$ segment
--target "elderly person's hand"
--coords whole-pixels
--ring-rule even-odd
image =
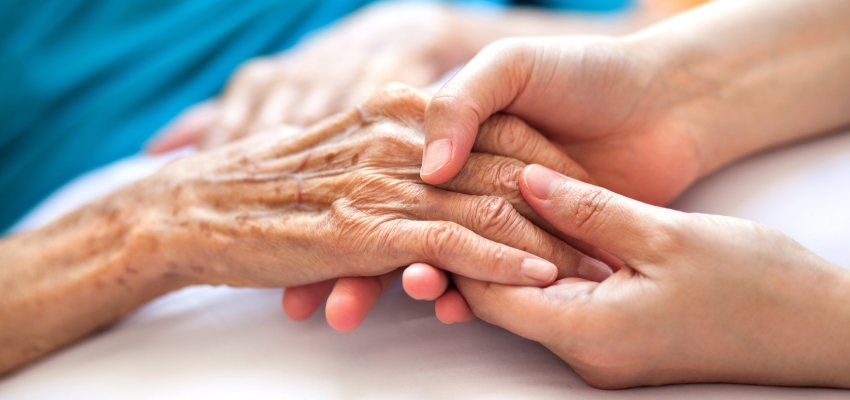
[[[359,109],[335,116],[301,134],[285,137],[272,133],[251,138],[237,144],[174,162],[145,183],[150,196],[157,198],[153,212],[148,213],[144,230],[161,246],[156,258],[175,266],[175,273],[188,274],[203,283],[273,287],[299,285],[341,276],[369,276],[382,274],[417,261],[435,263],[441,268],[482,279],[492,279],[504,283],[540,286],[552,283],[559,271],[548,259],[564,269],[561,275],[571,273],[581,254],[521,217],[505,200],[495,196],[460,194],[426,185],[419,178],[419,152],[422,147],[422,117],[429,95],[397,84],[373,94]],[[477,168],[449,185],[456,192],[480,191],[482,183],[494,180],[487,173],[506,163],[504,158],[483,154]],[[526,248],[538,256],[508,246]]]
[[[455,275],[455,283],[477,316],[525,337],[542,343],[571,365],[588,382],[596,387],[611,388],[691,382],[730,382],[781,385],[850,387],[850,273],[813,254],[789,237],[769,227],[734,218],[678,212],[644,204],[561,175],[538,165],[527,166],[519,183],[524,198],[543,217],[564,233],[608,251],[625,261],[616,273],[600,283],[578,278],[565,278],[546,288],[519,287],[483,282]]]
[[[410,263],[422,262],[474,278],[508,284],[546,286],[559,277],[574,276],[585,255],[527,220],[506,199],[490,193],[502,184],[501,174],[517,174],[525,164],[496,154],[513,151],[504,140],[514,138],[544,164],[570,163],[569,159],[528,130],[494,129],[480,136],[478,152],[462,176],[439,188],[423,183],[418,176],[423,141],[422,120],[429,94],[401,85],[391,85],[374,94],[356,110],[338,115],[295,136],[272,131],[216,150],[177,160],[152,176],[85,207],[42,229],[0,240],[0,374],[109,324],[152,298],[195,283],[258,287],[282,287],[314,284],[338,277],[375,277],[373,282],[391,279]],[[513,118],[494,118],[494,128],[524,127]]]
[[[481,127],[469,161],[456,178],[438,187],[460,193],[477,196],[486,196],[492,200],[489,207],[466,211],[469,218],[487,218],[488,223],[497,226],[492,232],[503,232],[501,236],[485,236],[510,245],[526,245],[522,242],[513,242],[523,235],[515,232],[512,221],[501,216],[507,211],[512,215],[517,212],[537,226],[554,233],[555,237],[590,256],[581,256],[569,271],[587,279],[600,280],[612,274],[610,267],[595,258],[616,264],[620,262],[606,253],[560,233],[537,214],[521,197],[517,184],[522,169],[529,163],[543,164],[578,179],[589,180],[586,173],[564,153],[538,133],[515,117],[498,114],[489,119]],[[307,285],[287,288],[283,300],[284,311],[291,317],[300,321],[313,314],[327,297],[325,312],[329,324],[336,329],[346,331],[354,329],[361,323],[380,296],[395,280],[401,271],[373,277],[349,277]],[[418,263],[404,269],[406,289],[418,299],[432,299],[443,293],[448,285],[447,277],[426,264]],[[511,154],[510,158],[496,157]]]

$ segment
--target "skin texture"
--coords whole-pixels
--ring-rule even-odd
[[[426,113],[426,144],[442,143],[433,151],[425,149],[422,179],[436,185],[453,177],[464,164],[479,125],[496,111],[517,116],[558,144],[602,186],[629,197],[658,205],[666,204],[697,179],[738,158],[777,145],[837,128],[848,123],[850,73],[845,67],[850,54],[850,29],[847,24],[850,4],[840,0],[790,0],[779,5],[763,0],[712,2],[624,38],[574,37],[528,38],[502,40],[487,47],[435,94]]]
[[[455,283],[478,317],[542,343],[567,362],[590,384],[603,389],[691,382],[726,382],[780,385],[850,387],[850,273],[823,260],[774,228],[734,218],[684,213],[651,206],[566,177],[535,164],[526,168],[520,182],[521,192],[531,206],[563,232],[609,251],[627,264],[601,283],[567,277],[546,288],[517,287],[477,281],[456,275]]]
[[[454,180],[443,189],[424,184],[418,176],[423,139],[422,121],[429,94],[398,84],[387,86],[370,97],[358,109],[335,116],[297,135],[272,131],[213,151],[177,160],[154,175],[87,206],[39,230],[0,240],[0,355],[0,373],[7,372],[108,325],[159,295],[193,284],[220,284],[242,287],[282,287],[315,284],[310,296],[301,296],[301,304],[289,304],[288,311],[321,302],[320,290],[329,287],[328,280],[339,277],[364,277],[337,282],[337,299],[342,301],[364,284],[371,285],[375,300],[385,284],[399,276],[399,267],[422,261],[449,271],[508,284],[546,286],[559,277],[575,276],[578,265],[587,256],[528,221],[503,198],[491,195],[476,195],[497,184],[491,171],[521,171],[526,164],[497,155],[477,153],[466,178]],[[499,148],[502,135],[482,135],[480,149]],[[344,327],[355,322],[341,308],[338,322]],[[547,143],[540,135],[522,140]]]
[[[435,94],[426,111],[425,126],[427,148],[424,153],[422,180],[437,185],[454,177],[463,166],[483,122],[496,112],[516,115],[558,145],[585,171],[587,179],[563,170],[558,172],[594,183],[618,193],[650,204],[665,205],[699,178],[731,162],[764,149],[827,132],[850,123],[850,69],[844,67],[850,62],[850,3],[838,0],[772,2],[767,0],[715,1],[623,38],[581,37],[522,38],[501,40],[486,47]],[[437,298],[438,317],[445,322],[459,322],[474,318],[456,291],[450,287],[444,297]],[[598,250],[585,251],[615,269],[623,262]],[[407,278],[406,285],[418,288],[417,295],[439,292],[440,287],[426,287]]]
[[[306,126],[337,112],[353,108],[381,85],[396,81],[423,88],[470,59],[489,42],[506,37],[580,33],[589,34],[620,34],[632,32],[658,19],[656,15],[639,8],[623,15],[611,16],[572,15],[531,9],[513,8],[498,12],[485,12],[437,3],[403,2],[383,2],[366,7],[315,36],[307,38],[295,47],[280,54],[255,59],[245,63],[233,75],[219,99],[191,108],[182,114],[149,145],[148,151],[156,153],[195,143],[205,150],[280,124]]]
[[[496,114],[482,125],[474,147],[475,152],[498,155],[512,154],[514,158],[504,158],[498,163],[491,163],[478,154],[473,154],[458,177],[438,187],[465,194],[481,196],[495,196],[504,200],[510,207],[542,229],[586,255],[577,260],[573,270],[575,274],[589,279],[600,280],[612,273],[611,266],[620,265],[620,261],[599,249],[565,235],[553,227],[530,208],[520,194],[517,186],[520,173],[526,164],[536,163],[545,165],[579,179],[589,179],[586,173],[580,168],[564,153],[523,122],[513,117]],[[284,309],[290,317],[299,320],[307,318],[321,305],[322,299],[328,297],[325,313],[329,324],[336,329],[346,331],[354,329],[361,323],[380,296],[394,281],[398,276],[397,272],[391,275],[361,278],[341,278],[332,286],[326,283],[287,288],[283,299]],[[431,301],[445,291],[448,280],[444,273],[426,264],[418,263],[404,270],[403,283],[413,297]],[[506,224],[498,228],[508,238],[515,237],[514,227]],[[428,270],[424,276],[415,274],[417,270]],[[438,314],[446,322],[451,322],[448,317]],[[600,262],[595,259],[604,260],[607,264]],[[469,215],[482,212],[478,210]],[[452,308],[452,301],[447,303]]]
[[[424,154],[423,179],[434,184],[447,180],[466,160],[466,150],[481,121],[498,110],[520,116],[566,150],[598,184],[648,203],[665,204],[699,177],[748,154],[850,124],[850,23],[850,3],[836,0],[774,2],[753,0],[714,2],[623,39],[576,38],[522,39],[499,42],[484,50],[433,97],[426,115],[426,134],[429,145]],[[526,168],[519,184],[525,200],[559,231],[605,251],[621,262],[613,275],[599,283],[571,277],[545,289],[516,288],[453,276],[456,287],[437,298],[436,313],[444,322],[459,322],[479,317],[547,345],[595,387],[613,388],[686,382],[717,382],[850,387],[850,321],[848,273],[826,262],[777,231],[751,222],[716,216],[685,214],[655,207],[555,174],[539,166]],[[434,270],[422,265],[405,285],[431,296],[443,287]]]
[[[623,38],[565,37],[502,40],[487,47],[435,94],[426,111],[426,145],[422,179],[435,185],[451,178],[466,159],[466,149],[474,139],[477,126],[495,111],[517,115],[560,146],[602,187],[650,204],[665,205],[697,179],[733,161],[768,148],[826,132],[850,123],[850,70],[842,67],[850,60],[850,3],[834,0],[782,2],[781,6],[762,0],[715,1]]]

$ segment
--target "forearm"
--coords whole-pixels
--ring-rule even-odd
[[[659,21],[662,16],[651,12],[642,6],[638,6],[620,12],[604,14],[590,13],[561,12],[530,8],[511,8],[495,13],[477,13],[461,8],[453,9],[453,18],[467,45],[476,52],[491,42],[504,38],[513,37],[571,35],[595,35],[618,36],[632,33]]]
[[[85,207],[42,229],[5,239],[0,244],[0,361],[0,375],[10,371],[110,324],[152,299],[186,284],[181,276],[164,274],[164,267],[149,264],[152,254],[157,253],[156,244],[136,234],[140,222],[139,203],[130,189]]]
[[[702,175],[738,158],[774,146],[834,129],[850,123],[850,43],[850,2],[839,0],[791,0],[779,2],[769,0],[727,1],[713,2],[639,32],[627,39],[660,66],[652,89],[667,93],[667,101],[659,106],[672,108],[672,113],[684,119],[701,144]]]
[[[805,328],[814,334],[809,340],[798,340],[799,348],[786,348],[785,351],[797,351],[799,363],[794,365],[801,376],[814,375],[810,380],[820,386],[850,388],[850,271],[836,266],[837,271],[834,280],[811,290],[809,297],[820,299],[820,309],[813,314],[820,315],[819,319],[811,318],[811,326]],[[790,331],[787,335],[800,337],[801,332]]]

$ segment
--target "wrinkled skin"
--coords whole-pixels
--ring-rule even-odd
[[[371,301],[402,272],[399,267],[421,262],[478,279],[517,285],[546,286],[559,277],[575,276],[585,254],[530,222],[524,215],[542,221],[517,195],[517,175],[528,161],[542,163],[562,171],[575,168],[571,161],[541,136],[513,117],[495,116],[477,142],[468,167],[460,177],[439,188],[421,182],[419,172],[423,138],[422,119],[429,94],[397,84],[380,89],[356,110],[337,115],[301,133],[269,132],[214,150],[178,160],[151,176],[84,207],[41,229],[0,240],[0,322],[0,373],[7,372],[108,325],[158,296],[192,284],[221,284],[254,287],[294,287],[314,296],[297,296],[286,310],[298,318],[313,312],[336,277],[338,293],[359,296],[361,313],[348,314],[343,306],[333,323],[338,328],[352,328],[363,319]],[[498,155],[516,152],[519,160]]]
[[[397,84],[382,89],[356,110],[335,117],[302,133],[291,135],[274,132],[174,162],[151,177],[85,207],[42,229],[0,241],[0,320],[6,328],[0,334],[0,373],[9,371],[111,323],[159,295],[193,284],[225,284],[233,286],[274,287],[311,284],[326,289],[328,278],[360,276],[339,282],[390,282],[398,273],[397,267],[420,261],[471,277],[510,284],[544,286],[559,277],[575,276],[586,255],[525,219],[540,220],[517,193],[517,175],[528,162],[537,162],[581,176],[582,172],[566,156],[515,117],[495,116],[483,128],[470,161],[459,177],[438,188],[423,183],[418,176],[423,137],[422,118],[429,95]],[[550,276],[526,275],[525,261],[539,257],[553,262],[558,267]],[[497,155],[515,154],[516,160]]]
[[[611,274],[611,266],[622,264],[619,260],[602,251],[561,233],[530,208],[520,194],[517,184],[521,172],[525,165],[534,163],[548,166],[577,179],[590,180],[587,174],[564,153],[527,125],[515,117],[496,114],[482,125],[469,161],[457,177],[439,187],[451,191],[489,198],[488,207],[470,210],[465,214],[473,221],[480,219],[487,220],[486,225],[493,225],[491,233],[480,233],[485,237],[514,246],[527,246],[526,242],[516,242],[517,238],[532,239],[521,231],[525,228],[499,216],[498,209],[514,210],[561,241],[554,242],[556,246],[563,246],[565,242],[582,253],[572,253],[567,267],[559,266],[569,277],[578,275],[596,282]],[[338,330],[347,331],[357,327],[380,296],[395,280],[401,270],[376,277],[351,277],[338,280],[288,288],[284,294],[283,305],[287,315],[298,320],[305,319],[314,313],[330,293],[325,311],[329,323]],[[432,300],[444,291],[449,283],[444,273],[436,273],[426,264],[418,263],[404,269],[405,287],[414,298]],[[407,279],[424,270],[427,276],[422,279]]]
[[[159,242],[175,243],[168,260],[202,282],[244,286],[278,287],[306,284],[342,276],[375,276],[418,261],[472,276],[514,284],[546,285],[556,276],[532,279],[521,274],[521,264],[526,258],[550,260],[560,268],[559,276],[573,275],[581,253],[527,221],[504,199],[492,196],[473,196],[453,193],[424,184],[418,177],[423,138],[422,117],[428,95],[396,84],[377,92],[358,109],[332,118],[305,132],[284,140],[271,133],[172,164],[156,176],[162,199],[169,199],[149,221]],[[479,192],[490,181],[488,163],[496,168],[506,162],[502,157],[483,156],[479,164],[448,186],[460,192]],[[495,241],[519,248],[538,256],[504,246]]]

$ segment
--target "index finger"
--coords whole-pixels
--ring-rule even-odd
[[[433,184],[441,184],[455,176],[465,164],[475,141],[479,126],[492,115],[510,105],[523,89],[531,70],[532,57],[528,56],[526,47],[509,45],[512,42],[500,41],[486,47],[434,95],[426,108],[425,119],[425,146],[421,174],[421,178],[426,182]]]

